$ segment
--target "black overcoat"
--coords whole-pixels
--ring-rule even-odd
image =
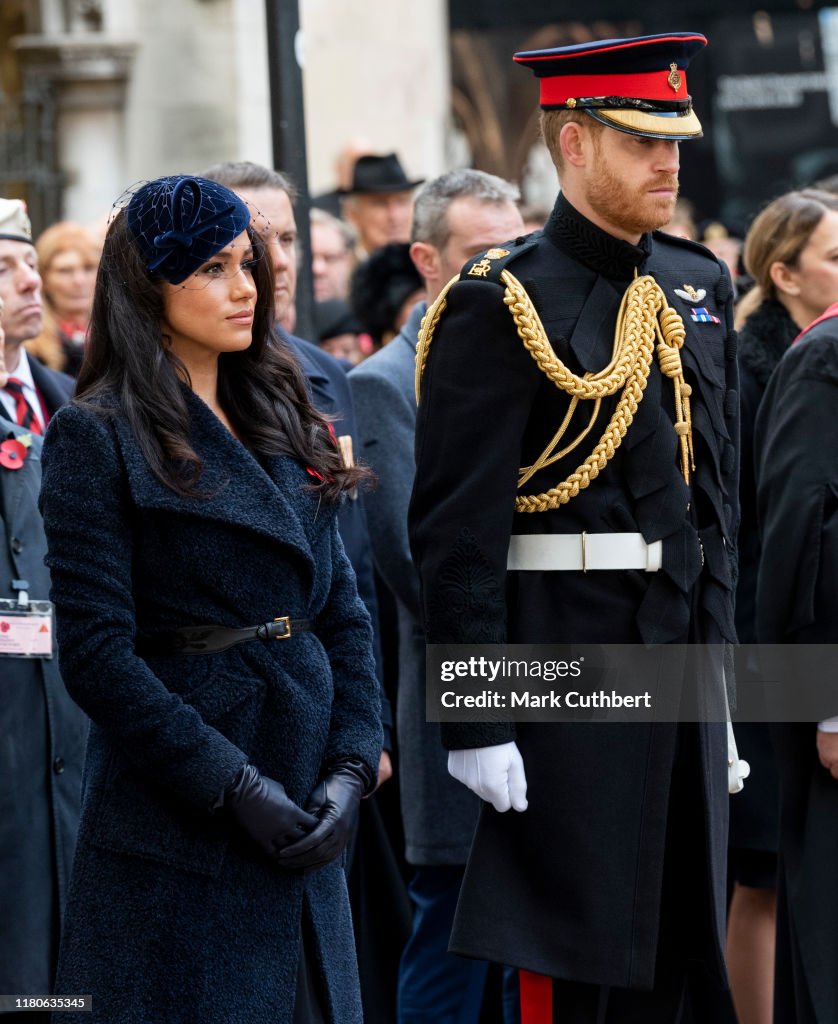
[[[772,372],[800,330],[783,305],[775,299],[765,299],[749,316],[738,333],[738,349],[740,376],[740,430],[741,440],[739,570],[736,598],[736,620],[739,643],[752,644],[756,642],[756,595],[760,548],[757,514],[756,481],[754,458],[754,437],[757,412]],[[730,848],[776,852],[778,840],[778,784],[774,752],[769,727],[763,723],[737,723],[736,734],[739,753],[750,765],[751,773],[743,791],[731,797]],[[754,663],[746,671],[757,669]]]
[[[156,480],[126,422],[72,406],[57,415],[45,441],[42,501],[56,606],[61,667],[70,692],[92,718],[83,812],[58,969],[59,990],[94,994],[94,1020],[129,1022],[225,1021],[229,1024],[275,1024],[292,1021],[301,920],[308,919],[331,1023],[361,1022],[356,966],[342,864],[336,863],[308,876],[276,867],[212,805],[246,761],[283,784],[292,800],[304,805],[325,763],[341,757],[361,758],[375,774],[382,741],[369,621],[337,533],[335,505],[319,501],[304,467],[285,455],[257,461],[198,398],[185,389],[192,445],[203,461],[203,498],[183,498]],[[244,628],[282,615],[315,620],[317,629],[284,640],[247,642],[212,656],[136,655],[135,643],[177,626],[213,623]]]
[[[25,659],[0,656],[0,988],[3,992],[33,995],[50,993],[58,948],[59,934],[75,846],[81,802],[81,787],[88,719],[69,696],[60,676],[57,657]],[[45,565],[46,539],[37,504],[41,480],[41,439],[35,435],[21,469],[0,468],[0,598],[18,600],[11,581],[27,580],[31,600],[47,600],[50,589],[49,573]],[[0,419],[0,440],[29,433],[22,428]]]
[[[789,349],[772,376],[759,410],[755,434],[758,509],[762,546],[757,585],[757,631],[761,644],[834,644],[838,642],[838,328],[838,320],[833,316],[817,325]],[[820,764],[816,750],[816,724],[795,723],[773,726],[777,746],[781,801],[778,894],[778,948],[775,1005],[777,1022],[832,1024],[838,1017],[838,873],[838,784]],[[786,681],[791,689],[805,681],[797,676]]]
[[[569,399],[546,378],[519,339],[498,283],[464,273],[450,293],[424,376],[417,432],[417,474],[411,508],[411,542],[422,585],[423,611],[429,642],[490,643],[732,641],[737,477],[738,404],[729,279],[719,262],[700,246],[656,233],[635,247],[602,233],[560,197],[544,232],[511,246],[509,269],[528,288],[556,352],[577,371],[598,371],[609,363],[619,302],[635,271],[653,274],[685,322],[684,370],[693,389],[692,411],[697,467],[689,491],[678,470],[670,384],[654,366],[634,423],[612,461],[589,488],[558,510],[535,514],[514,514],[518,467],[531,465],[563,420]],[[452,936],[452,950],[557,977],[605,985],[644,988],[653,984],[669,789],[676,725],[510,724],[443,726],[447,747],[475,747],[516,739],[527,771],[529,810],[499,814],[483,803]],[[510,533],[573,533],[641,531],[647,541],[664,540],[663,570],[658,572],[505,572]],[[721,958],[727,806],[725,726],[699,726],[703,792],[695,796],[707,819],[705,877],[696,879],[712,908],[717,963]],[[593,448],[614,406],[610,400],[582,449],[536,475],[524,491],[536,494],[568,476]],[[702,298],[685,302],[674,293],[689,284]],[[572,439],[590,415],[589,408],[573,422],[566,438]],[[712,319],[692,321],[693,307],[707,308]]]
[[[356,491],[352,497],[342,503],[338,515],[339,532],[348,557],[355,571],[359,595],[370,613],[374,636],[374,648],[382,705],[382,720],[386,749],[392,749],[392,710],[383,688],[383,672],[378,604],[371,542],[363,492]],[[287,333],[281,327],[276,332],[296,357],[306,377],[313,406],[330,419],[338,436],[348,434],[352,439],[354,453],[358,454],[357,427],[353,399],[346,372],[339,361],[310,342]]]

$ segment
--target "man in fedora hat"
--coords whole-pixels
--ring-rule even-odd
[[[383,155],[362,155],[355,161],[350,185],[338,192],[343,197],[342,208],[343,217],[357,230],[360,249],[367,254],[389,242],[409,242],[412,210],[412,190],[425,179],[409,180],[396,154],[392,153]]]
[[[690,1007],[697,1020],[709,1020],[706,1002],[724,984],[723,945],[728,784],[728,751],[725,722],[702,722],[687,701],[697,685],[724,693],[724,649],[735,640],[733,613],[738,484],[738,399],[730,281],[727,271],[703,246],[655,231],[670,220],[678,194],[679,143],[702,134],[687,89],[686,68],[707,40],[695,33],[671,33],[517,54],[515,59],[540,78],[543,133],[563,187],[543,231],[492,248],[469,261],[426,319],[417,351],[420,374],[416,477],[410,512],[411,547],[421,579],[422,614],[429,643],[674,644],[666,687],[682,702],[682,722],[516,722],[500,719],[442,724],[451,774],[481,798],[481,812],[462,887],[450,945],[452,952],[520,967],[522,1024],[675,1024]]]

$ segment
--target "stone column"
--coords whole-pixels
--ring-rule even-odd
[[[335,187],[333,164],[341,148],[352,138],[365,138],[376,153],[397,152],[410,177],[432,177],[445,170],[445,139],[450,121],[450,89],[447,3],[443,0],[366,0],[361,4],[337,0],[300,0],[300,10],[310,188],[314,194]]]
[[[14,42],[25,83],[47,82],[54,88],[57,104],[57,127],[58,165],[65,182],[63,217],[93,226],[99,224],[107,215],[115,198],[126,183],[123,120],[126,87],[134,51],[133,41],[115,39],[98,32],[80,32],[76,34],[28,35],[18,37]]]
[[[271,123],[266,28],[265,0],[234,0],[233,12],[236,76],[235,102],[236,106],[236,148],[227,155],[227,159],[246,159],[270,167],[272,163]]]

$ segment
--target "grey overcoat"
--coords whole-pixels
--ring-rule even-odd
[[[375,564],[382,578],[395,596],[398,612],[399,642],[399,667],[397,729],[401,765],[400,780],[407,861],[420,866],[465,864],[477,819],[478,799],[447,773],[447,754],[441,744],[438,724],[426,722],[425,702],[425,638],[420,622],[419,580],[410,551],[407,530],[407,513],[414,477],[414,439],[416,423],[415,377],[415,348],[425,303],[417,303],[397,338],[350,373],[362,457],[374,470],[378,479],[376,489],[367,496],[367,510]]]

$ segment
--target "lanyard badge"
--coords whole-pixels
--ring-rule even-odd
[[[26,581],[14,580],[11,588],[17,592],[17,599],[0,599],[0,657],[35,658],[52,658],[54,653],[54,614],[52,602],[46,601],[30,601]]]

